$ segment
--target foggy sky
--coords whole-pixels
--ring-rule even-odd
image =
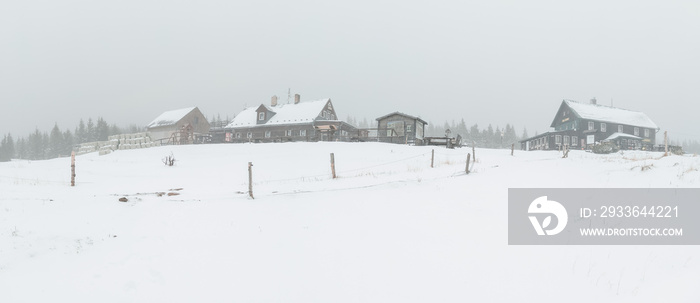
[[[696,1],[321,1],[66,1],[2,1],[0,11],[0,131],[22,137],[35,129],[48,132],[57,121],[62,130],[75,127],[80,119],[103,117],[110,123],[145,125],[164,111],[197,105],[208,118],[216,114],[233,117],[245,106],[269,103],[271,95],[278,95],[285,102],[288,88],[302,96],[302,101],[331,97],[339,117],[375,118],[399,110],[442,126],[443,122],[464,118],[468,126],[478,122],[479,126],[514,124],[519,134],[525,126],[530,134],[546,132],[562,99],[586,101],[595,96],[601,104],[643,111],[674,139],[699,139],[700,81],[700,4]]]

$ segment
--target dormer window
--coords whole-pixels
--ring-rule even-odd
[[[260,112],[258,115],[258,120],[260,121],[264,121],[265,119],[265,112]]]

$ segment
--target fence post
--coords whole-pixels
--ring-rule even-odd
[[[334,180],[336,177],[335,165],[334,158],[334,153],[331,153],[330,156],[331,163],[332,177]]]
[[[432,149],[431,160],[431,168],[435,167],[434,166],[434,149]]]
[[[466,161],[466,166],[465,170],[466,174],[469,174],[469,168],[470,164],[471,154],[468,153],[467,162]]]
[[[71,153],[71,186],[75,186],[75,179],[76,175],[75,170],[75,153],[73,150]]]
[[[474,162],[476,162],[475,151],[475,143],[474,141],[472,148],[473,149],[472,153]]]
[[[511,150],[511,156],[515,155],[514,154],[514,143],[512,143]]]
[[[664,156],[668,156],[668,148],[667,135],[667,131],[665,131],[664,134],[664,138],[665,152]]]
[[[249,184],[249,195],[253,200],[254,198],[253,194],[252,177],[252,166],[253,166],[252,162],[248,162],[248,166]]]

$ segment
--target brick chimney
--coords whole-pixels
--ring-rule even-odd
[[[271,106],[273,107],[277,106],[278,100],[278,98],[275,94],[273,97],[272,95],[271,102]]]
[[[300,96],[299,94],[295,94],[294,99],[294,104],[296,104],[300,103]]]

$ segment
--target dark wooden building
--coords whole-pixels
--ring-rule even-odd
[[[299,141],[332,141],[349,140],[349,135],[358,131],[355,127],[343,121],[339,120],[334,107],[330,99],[325,99],[307,102],[300,102],[300,95],[295,95],[294,103],[279,104],[276,96],[273,97],[269,106],[264,104],[247,108],[240,113],[226,126],[221,134],[223,138],[212,138],[216,142],[276,142]]]
[[[409,144],[422,145],[425,137],[425,127],[428,123],[420,118],[398,112],[394,112],[383,116],[376,119],[378,125],[377,129],[379,141],[398,143],[404,143]]]
[[[592,99],[589,103],[585,103],[568,100],[563,100],[550,126],[554,130],[519,141],[523,150],[556,150],[566,147],[570,149],[589,149],[592,145],[608,141],[616,144],[622,149],[640,149],[651,150],[656,143],[656,134],[659,128],[645,113],[597,104],[596,100]]]

